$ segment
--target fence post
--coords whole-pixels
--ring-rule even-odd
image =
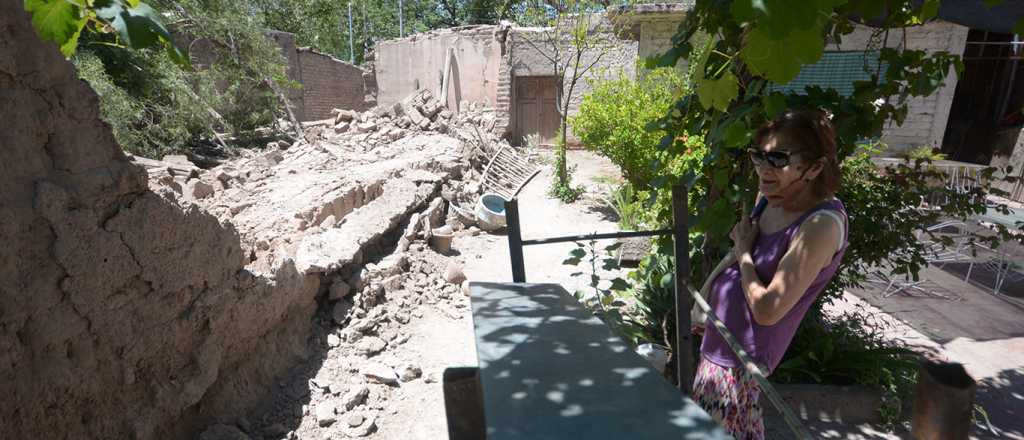
[[[525,267],[517,201],[516,197],[509,200],[505,201],[505,207],[508,241],[512,270],[513,282],[522,283],[526,283],[525,272]]]
[[[692,390],[694,357],[692,347],[692,342],[690,312],[694,302],[688,291],[690,269],[688,231],[688,195],[685,186],[677,184],[672,187],[673,237],[673,246],[675,261],[674,285],[676,318],[676,368],[678,384],[681,391],[689,396]]]

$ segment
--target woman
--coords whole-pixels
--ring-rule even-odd
[[[770,372],[778,365],[800,322],[815,299],[834,275],[847,246],[847,220],[843,205],[834,195],[841,183],[834,130],[826,115],[819,111],[787,111],[758,130],[749,153],[759,179],[758,203],[764,210],[755,209],[754,218],[744,217],[734,228],[730,236],[734,244],[732,255],[720,264],[705,286],[712,309],[755,362]],[[760,389],[711,323],[707,322],[693,391],[695,399],[738,440],[764,439],[764,426],[758,401]]]

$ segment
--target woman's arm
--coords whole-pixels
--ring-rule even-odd
[[[752,242],[751,233],[756,237],[757,231],[756,225],[738,226],[735,237],[743,290],[755,321],[761,325],[772,325],[778,322],[799,300],[823,268],[829,264],[840,245],[840,225],[829,216],[823,215],[814,215],[801,225],[786,254],[782,257],[775,275],[766,285],[758,276],[750,250]]]
[[[699,293],[705,300],[710,303],[710,289],[715,279],[727,268],[736,261],[734,252],[729,252],[718,264],[706,279]],[[695,334],[703,334],[704,330],[704,324],[707,317],[704,311],[694,302],[691,312],[691,332]]]

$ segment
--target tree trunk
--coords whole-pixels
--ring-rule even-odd
[[[558,164],[558,168],[556,171],[560,186],[565,187],[569,184],[568,179],[566,151],[566,146],[567,136],[566,132],[567,128],[567,121],[563,110],[563,114],[561,117],[561,123],[560,138],[557,143],[557,149],[556,153],[558,156],[556,163]]]

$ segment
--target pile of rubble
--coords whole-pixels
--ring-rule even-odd
[[[445,104],[437,100],[429,90],[423,89],[390,106],[379,106],[365,112],[337,109],[331,110],[336,118],[308,123],[305,139],[310,142],[321,140],[330,143],[353,143],[370,150],[382,143],[393,142],[408,136],[423,132],[448,133],[467,141],[490,143],[499,142],[498,137],[493,134],[496,119],[493,109],[487,108],[482,104],[466,102],[461,104],[462,112],[455,113],[448,109]]]
[[[203,209],[238,231],[246,258],[246,269],[256,275],[275,272],[291,264],[299,274],[319,276],[319,307],[310,342],[312,357],[287,375],[264,406],[243,419],[209,427],[203,439],[349,438],[371,435],[378,427],[393,392],[404,384],[417,381],[436,382],[440,371],[425,371],[415,360],[396,357],[393,351],[409,340],[408,325],[423,316],[425,308],[454,321],[468,318],[465,276],[452,258],[431,248],[431,244],[448,243],[437,238],[479,233],[454,205],[474,202],[480,194],[480,172],[502,142],[492,135],[494,116],[480,106],[468,104],[460,115],[451,113],[427,91],[420,91],[395,105],[362,112],[338,111],[335,119],[307,126],[305,139],[295,142],[273,142],[261,151],[245,151],[238,158],[208,170],[199,169],[182,156],[166,156],[162,161],[134,158],[148,168],[151,187],[169,195],[187,209]]]
[[[410,340],[409,323],[424,317],[426,307],[451,320],[468,319],[468,283],[458,263],[428,247],[430,227],[442,224],[455,225],[456,218],[445,215],[441,199],[437,199],[424,210],[413,214],[394,252],[373,263],[369,263],[345,277],[337,275],[326,288],[325,306],[315,319],[311,344],[320,347],[319,356],[298,367],[279,383],[271,399],[250,417],[232,424],[211,426],[200,438],[204,440],[235,439],[321,439],[325,440],[366,437],[376,432],[393,407],[394,393],[414,382],[438,383],[441,370],[420,365],[416,359],[404,358],[395,352]]]
[[[197,205],[238,229],[253,271],[267,273],[288,259],[294,259],[300,272],[329,272],[350,264],[359,264],[366,244],[372,245],[418,207],[432,199],[444,186],[448,201],[474,200],[481,189],[476,183],[491,151],[503,142],[488,132],[488,124],[493,126],[493,115],[475,105],[466,105],[471,110],[456,115],[445,108],[425,89],[392,106],[380,107],[364,112],[339,111],[330,126],[316,125],[306,128],[306,139],[296,142],[274,141],[261,151],[244,151],[239,158],[208,170],[200,170],[181,156],[166,156],[163,161],[134,158],[149,169],[151,186],[172,191],[183,203]]]

